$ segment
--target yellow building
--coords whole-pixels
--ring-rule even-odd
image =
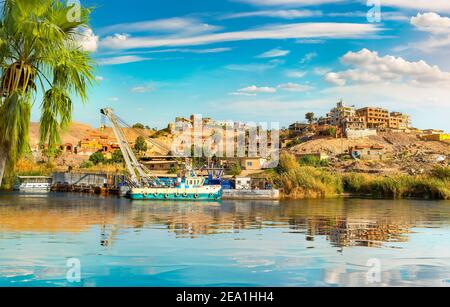
[[[450,140],[450,134],[446,134],[442,133],[443,134],[437,134],[423,135],[422,138],[423,140],[432,141],[441,141]]]

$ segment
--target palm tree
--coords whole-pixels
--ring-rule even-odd
[[[51,149],[59,143],[59,131],[67,127],[71,120],[73,103],[72,99],[74,95],[80,98],[82,102],[87,102],[87,87],[94,81],[93,72],[93,62],[87,52],[83,51],[79,45],[81,30],[87,26],[90,10],[86,8],[80,7],[76,18],[70,18],[73,6],[68,6],[58,0],[4,0],[0,28],[0,63],[1,67],[0,94],[0,186],[5,172],[13,169],[18,159],[29,150],[28,138],[31,108],[38,96],[41,100],[40,139],[41,147],[45,144]]]

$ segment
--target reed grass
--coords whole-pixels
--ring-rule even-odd
[[[437,199],[450,199],[450,167],[437,167],[426,174],[418,176],[412,176],[401,174],[390,176],[384,176],[354,173],[350,173],[341,175],[334,173],[323,167],[302,166],[302,161],[297,161],[293,155],[285,153],[280,156],[280,163],[275,172],[268,172],[275,186],[283,190],[285,196],[291,198],[323,198],[336,196],[345,192],[379,198],[391,198],[395,199],[406,198]]]
[[[280,163],[277,169],[277,172],[273,174],[275,187],[281,188],[286,196],[292,198],[321,198],[337,196],[343,192],[343,185],[340,177],[334,175],[327,170],[310,166],[301,166],[292,154],[281,154]]]
[[[344,174],[343,179],[344,191],[359,194],[364,194],[379,198],[411,198],[434,199],[450,199],[450,179],[441,179],[430,174],[418,176],[398,175],[388,177],[384,176],[374,176],[363,174]]]

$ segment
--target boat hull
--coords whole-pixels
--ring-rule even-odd
[[[213,201],[221,199],[222,195],[222,190],[220,186],[202,186],[204,187],[192,188],[134,188],[130,190],[129,197],[133,200],[162,200],[181,201],[185,200],[206,201]]]

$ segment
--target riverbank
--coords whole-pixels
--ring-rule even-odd
[[[278,167],[256,175],[258,177],[265,177],[272,184],[274,188],[280,190],[279,199],[316,199],[341,197],[346,195],[370,197],[377,199],[381,198],[394,199],[408,198],[446,200],[450,200],[450,167],[436,167],[422,175],[414,175],[398,174],[390,176],[356,173],[336,173],[318,161],[310,159],[298,160],[291,154],[283,153],[280,158],[280,162]],[[19,170],[17,174],[23,176],[48,176],[54,169],[45,165],[34,165],[23,162],[25,164],[18,164]],[[110,165],[108,170],[114,173],[121,173],[117,166]],[[247,195],[241,199],[247,199]],[[11,188],[5,185],[6,189]]]
[[[326,168],[319,165],[313,166],[313,163],[304,163],[297,161],[293,155],[285,153],[280,156],[280,164],[276,169],[265,172],[266,178],[272,182],[274,186],[282,191],[282,197],[286,199],[329,198],[338,197],[346,193],[369,196],[376,198],[385,198],[394,199],[409,198],[445,200],[450,200],[450,167],[437,167],[425,174],[416,176],[400,174],[391,176],[387,176],[352,173],[347,173],[341,174],[332,172]]]

